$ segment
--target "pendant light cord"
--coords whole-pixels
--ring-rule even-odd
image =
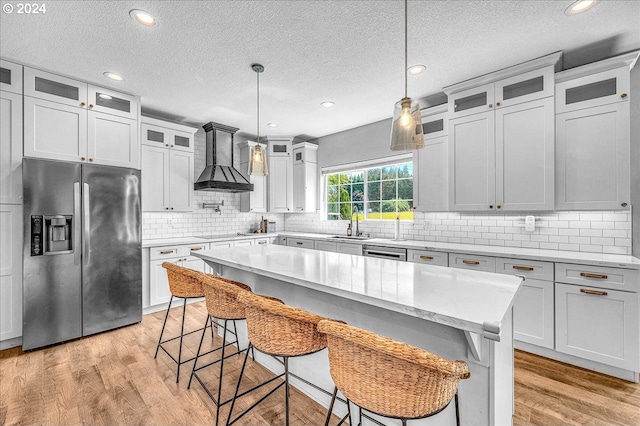
[[[260,118],[260,89],[259,78],[260,72],[256,72],[257,78],[257,141],[259,144],[260,140],[259,128]]]
[[[407,74],[408,62],[407,64],[408,58],[408,14],[407,12],[408,0],[405,0],[405,29],[404,27],[405,33],[405,50],[404,54],[405,58],[404,65],[404,69],[405,91],[405,96],[403,97],[407,98],[407,92],[408,94],[407,87]]]

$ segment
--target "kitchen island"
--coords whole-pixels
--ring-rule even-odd
[[[255,292],[280,298],[290,305],[332,318],[411,344],[450,359],[468,361],[472,378],[459,384],[461,424],[496,425],[511,424],[513,409],[513,301],[522,281],[519,277],[402,262],[344,254],[269,245],[216,249],[194,253],[221,275],[250,285]],[[290,371],[328,390],[333,388],[326,351],[291,361]],[[437,416],[419,421],[414,424],[455,424],[455,412],[451,406]],[[330,398],[301,382],[294,385],[326,406]],[[280,373],[281,365],[268,356],[258,356],[257,361]],[[240,338],[246,339],[246,330],[239,329]],[[345,409],[338,404],[335,411],[340,414]]]

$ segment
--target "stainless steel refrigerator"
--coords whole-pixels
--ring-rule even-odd
[[[23,350],[28,350],[120,327],[141,321],[142,312],[141,305],[141,220],[140,171],[126,168],[33,159],[23,159],[24,229],[23,286]]]

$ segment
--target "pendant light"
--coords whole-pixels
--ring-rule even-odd
[[[259,95],[260,91],[259,86],[259,75],[264,71],[264,67],[259,64],[252,64],[252,70],[257,74],[257,142],[259,143],[252,147],[250,153],[251,158],[250,159],[248,171],[249,175],[256,176],[268,176],[268,168],[266,160],[266,154],[259,144],[260,140],[260,135],[259,131],[260,125],[260,106]]]
[[[390,141],[390,149],[396,151],[404,151],[424,148],[424,140],[419,106],[419,102],[413,100],[407,96],[407,56],[408,46],[407,26],[408,28],[407,0],[405,0],[405,60],[404,65],[405,97],[395,104],[392,125]]]

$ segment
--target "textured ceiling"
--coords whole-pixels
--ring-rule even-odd
[[[241,132],[256,134],[256,76],[249,66],[256,61],[267,68],[261,76],[261,134],[322,136],[388,118],[392,115],[393,104],[403,96],[403,1],[58,1],[46,0],[46,14],[32,15],[0,13],[0,56],[141,96],[143,111],[197,125],[214,121],[241,128]],[[441,92],[442,87],[557,51],[565,51],[565,67],[640,48],[640,1],[600,1],[590,12],[568,18],[563,11],[572,1],[519,1],[409,1],[409,64],[426,64],[427,72],[409,78],[409,97],[420,98]],[[145,9],[159,20],[157,28],[144,28],[128,17],[130,9]],[[105,70],[121,73],[127,80],[116,84],[101,75]],[[329,110],[319,105],[326,99],[337,103]],[[275,130],[265,126],[267,121],[280,124]]]

